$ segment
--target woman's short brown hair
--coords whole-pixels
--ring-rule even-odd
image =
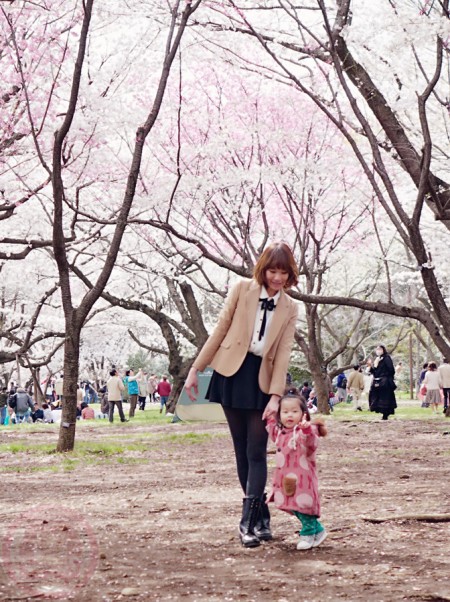
[[[284,241],[271,244],[264,250],[254,268],[253,275],[254,279],[261,285],[267,285],[265,274],[268,269],[280,269],[288,273],[288,279],[284,288],[289,288],[298,284],[298,267],[296,263],[292,252],[289,246]]]

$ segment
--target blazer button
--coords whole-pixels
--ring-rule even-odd
[[[273,360],[273,356],[268,356],[268,360],[271,361]]]
[[[238,339],[237,344],[240,345],[241,343],[240,339],[239,341]]]

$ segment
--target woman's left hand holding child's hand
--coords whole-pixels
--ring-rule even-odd
[[[267,404],[262,417],[263,420],[267,420],[268,418],[273,417],[277,414],[279,406],[280,398],[280,396],[276,395],[272,395],[268,403]]]

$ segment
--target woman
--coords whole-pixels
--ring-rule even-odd
[[[441,401],[441,394],[440,390],[442,386],[440,374],[438,370],[436,362],[428,362],[428,369],[421,385],[426,387],[425,403],[427,407],[432,406],[433,412],[437,414],[439,405]]]
[[[252,280],[244,279],[239,281],[230,292],[215,329],[201,350],[188,375],[185,386],[189,397],[194,401],[198,392],[197,371],[203,371],[209,364],[214,370],[207,395],[208,401],[222,404],[232,437],[236,460],[238,477],[244,494],[242,517],[239,528],[241,541],[245,547],[257,547],[261,540],[271,540],[270,517],[264,492],[267,478],[267,434],[264,419],[277,413],[280,398],[284,393],[287,372],[297,317],[297,307],[285,291],[298,282],[298,269],[291,250],[285,243],[274,243],[265,249],[255,266]]]
[[[388,420],[388,416],[395,413],[396,403],[395,392],[396,386],[394,381],[395,369],[392,360],[387,351],[384,345],[378,345],[375,351],[377,357],[373,362],[369,359],[367,363],[368,368],[373,377],[372,383],[369,393],[369,406],[371,411],[381,413],[383,420]]]

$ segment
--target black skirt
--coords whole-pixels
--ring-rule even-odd
[[[264,410],[271,396],[261,391],[258,380],[260,366],[263,358],[248,352],[243,363],[236,373],[229,377],[224,376],[214,371],[205,397],[211,402],[220,404],[225,407],[248,410]]]

